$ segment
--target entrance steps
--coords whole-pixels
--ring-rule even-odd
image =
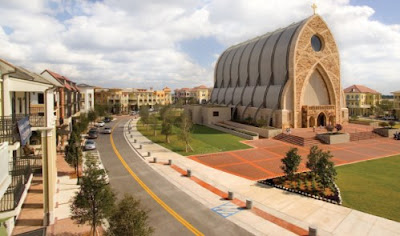
[[[282,133],[274,137],[274,139],[300,146],[312,146],[321,144],[320,140],[319,140],[315,137],[308,137],[306,138],[294,135],[290,135]]]
[[[381,136],[371,131],[364,131],[366,132],[362,132],[350,133],[350,141],[357,141],[371,139],[377,138],[381,137]]]

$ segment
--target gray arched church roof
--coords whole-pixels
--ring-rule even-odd
[[[308,19],[292,24],[285,28],[274,31],[233,46],[227,49],[220,57],[215,68],[215,76],[214,87],[211,98],[212,103],[231,105],[239,105],[275,109],[279,108],[280,95],[289,77],[289,60],[290,50],[294,35]]]

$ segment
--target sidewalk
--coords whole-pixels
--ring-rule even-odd
[[[400,235],[400,223],[375,216],[337,205],[313,199],[271,187],[261,185],[257,183],[201,164],[186,157],[180,155],[152,142],[140,134],[136,129],[136,120],[131,120],[132,129],[129,133],[127,124],[125,128],[125,137],[130,142],[132,147],[138,148],[141,144],[143,149],[136,149],[150,166],[182,190],[220,215],[257,235],[293,235],[298,234],[289,226],[292,225],[308,231],[308,227],[312,225],[318,227],[318,235]],[[265,213],[269,217],[264,217],[261,213],[257,215],[254,211],[240,210],[230,215],[219,211],[226,209],[225,205],[233,203],[223,199],[217,194],[215,189],[223,192],[232,191],[240,202],[244,202],[248,199],[252,199],[254,207]],[[167,163],[170,158],[174,165],[183,170],[191,169],[193,176],[200,180],[202,184],[197,183],[191,178],[182,178],[182,173],[167,165],[151,163],[156,156],[158,162]],[[230,207],[231,212],[236,207]],[[148,157],[147,152],[152,154]]]

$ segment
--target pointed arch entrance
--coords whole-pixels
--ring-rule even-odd
[[[318,115],[317,122],[317,126],[326,126],[326,115],[322,112]]]

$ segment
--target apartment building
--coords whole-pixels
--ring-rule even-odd
[[[114,88],[110,89],[106,88],[95,88],[95,100],[96,104],[107,105],[110,111],[114,113],[127,113],[130,111],[134,111],[139,110],[141,106],[148,106],[152,108],[157,105],[167,105],[172,103],[171,90],[166,86],[163,90],[144,89],[128,88],[124,89],[118,88]]]
[[[77,86],[80,92],[80,111],[83,112],[88,112],[92,110],[94,110],[94,86],[92,86],[85,84],[78,84]]]
[[[1,108],[0,127],[0,219],[6,219],[7,232],[10,236],[20,212],[33,176],[33,170],[41,171],[43,182],[43,192],[44,226],[54,223],[55,196],[57,175],[56,160],[56,117],[54,109],[54,95],[60,84],[53,83],[38,75],[4,60],[0,59],[0,81],[2,89],[0,103]]]
[[[80,91],[76,83],[67,78],[67,77],[46,69],[40,75],[53,83],[58,83],[62,85],[56,90],[55,96],[55,101],[54,105],[57,109],[57,127],[67,131],[71,131],[72,127],[73,117],[78,117],[80,114]]]
[[[345,94],[346,100],[346,104],[349,111],[349,116],[366,116],[373,115],[374,110],[376,106],[381,102],[382,97],[380,93],[374,90],[362,85],[353,85],[343,90]]]
[[[177,102],[180,100],[185,104],[192,103],[205,104],[209,102],[211,98],[212,88],[208,88],[203,85],[202,85],[192,88],[183,88],[174,90],[175,102]]]

